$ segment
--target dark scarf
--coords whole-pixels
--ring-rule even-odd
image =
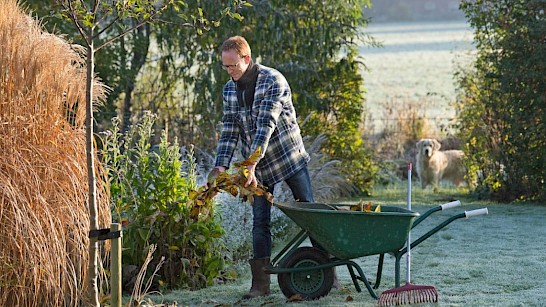
[[[248,68],[239,80],[235,81],[237,97],[240,106],[251,107],[253,103],[255,90],[258,74],[258,65],[254,64],[251,58]]]

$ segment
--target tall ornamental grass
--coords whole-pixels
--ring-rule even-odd
[[[87,180],[84,124],[85,120],[85,67],[80,51],[57,36],[43,32],[40,25],[25,13],[15,0],[0,0],[0,242],[0,301],[3,306],[82,306],[87,274],[89,217],[87,205]],[[111,219],[104,182],[98,181],[98,200],[101,214],[100,219],[102,228]],[[97,95],[102,96],[101,86],[97,85]]]

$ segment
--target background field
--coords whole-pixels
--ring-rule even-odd
[[[396,120],[397,115],[390,112],[391,107],[408,108],[412,105],[419,105],[428,121],[436,127],[447,123],[455,117],[455,110],[451,104],[455,99],[455,84],[453,75],[458,65],[467,65],[471,61],[474,48],[472,44],[473,35],[472,30],[465,21],[432,22],[380,23],[370,25],[364,32],[370,35],[383,44],[381,48],[362,46],[360,51],[368,70],[363,72],[365,84],[367,91],[367,100],[366,104],[369,116],[367,124],[369,134],[379,133],[383,129],[386,122]]]

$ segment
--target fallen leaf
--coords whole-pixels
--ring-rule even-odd
[[[287,302],[293,302],[304,301],[303,297],[299,294],[295,294],[293,295],[289,298],[288,298]]]

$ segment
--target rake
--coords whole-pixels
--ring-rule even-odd
[[[411,233],[409,231],[407,241],[407,251],[406,255],[407,263],[407,267],[406,284],[403,286],[387,290],[382,293],[379,298],[378,303],[379,306],[387,306],[402,305],[416,303],[434,303],[438,301],[438,294],[436,290],[433,286],[415,285],[411,284],[410,268],[411,256]],[[408,210],[411,210],[411,180],[412,164],[408,163],[408,187],[407,204]]]

